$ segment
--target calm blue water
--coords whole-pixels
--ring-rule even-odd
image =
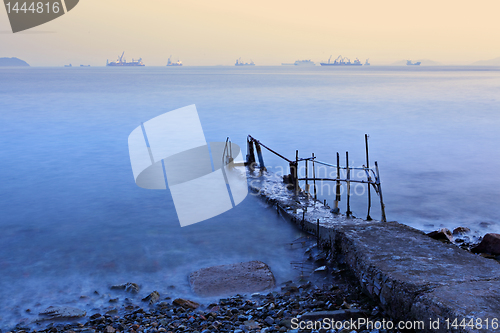
[[[142,284],[145,294],[157,289],[161,294],[190,294],[186,274],[200,267],[256,259],[269,263],[280,282],[295,276],[289,263],[300,256],[300,251],[292,251],[284,244],[300,236],[297,230],[276,217],[275,211],[250,196],[237,208],[205,222],[180,228],[169,191],[143,190],[134,184],[128,153],[127,140],[129,133],[141,123],[170,110],[192,104],[197,106],[207,141],[224,141],[227,136],[244,148],[246,135],[250,134],[289,157],[294,157],[297,148],[303,157],[313,152],[322,160],[334,162],[335,153],[349,151],[352,165],[364,164],[364,133],[370,134],[371,160],[379,163],[388,218],[426,230],[444,226],[451,228],[464,225],[480,233],[499,232],[500,171],[500,72],[492,68],[414,68],[364,67],[355,69],[275,67],[238,68],[222,67],[147,68],[50,68],[0,69],[0,273],[0,322],[9,324],[29,315],[23,311],[30,308],[37,312],[49,305],[71,304],[85,308],[86,303],[77,297],[94,292],[109,293],[108,285],[130,281]],[[353,197],[353,214],[363,217],[366,213],[366,196]],[[268,169],[278,171],[284,163],[270,154],[264,154]],[[320,197],[331,202],[333,197],[325,190]],[[375,206],[371,215],[378,219],[380,211]]]

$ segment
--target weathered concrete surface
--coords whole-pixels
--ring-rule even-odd
[[[189,278],[192,290],[199,295],[204,296],[224,295],[228,294],[263,291],[275,287],[275,278],[268,266],[264,263],[259,261],[251,261],[236,264],[215,266],[201,269],[190,274]]]
[[[385,309],[393,316],[397,318],[405,318],[411,311],[412,304],[419,295],[431,291],[440,286],[459,285],[472,281],[488,281],[500,277],[500,265],[494,261],[485,259],[479,256],[473,255],[455,246],[441,243],[410,227],[393,222],[388,223],[368,224],[363,228],[358,226],[341,228],[336,244],[337,248],[364,288],[373,298],[378,299]]]
[[[316,234],[318,230],[321,243],[332,248],[338,255],[338,259],[344,261],[350,268],[358,279],[365,292],[380,302],[381,306],[396,320],[417,320],[426,322],[423,332],[433,332],[437,330],[428,326],[429,318],[439,318],[442,322],[440,326],[441,332],[479,332],[476,328],[469,327],[454,329],[445,326],[445,319],[465,318],[484,319],[495,314],[500,318],[500,302],[496,291],[500,285],[500,265],[496,262],[467,252],[455,246],[432,239],[416,229],[394,222],[382,223],[378,221],[366,221],[330,213],[330,209],[304,195],[294,196],[292,191],[286,189],[280,178],[268,173],[261,174],[248,172],[250,190],[270,203],[276,206],[279,212],[306,231]]]
[[[439,320],[439,329],[432,330],[435,332],[449,332],[455,319],[460,323],[470,324],[472,319],[477,332],[498,332],[500,329],[500,295],[498,292],[500,289],[500,281],[481,281],[479,282],[469,282],[461,284],[452,284],[439,287],[428,293],[423,294],[416,299],[411,309],[411,313],[414,317],[431,318],[434,320]],[[467,330],[459,326],[454,332],[469,332],[474,330],[469,327]],[[481,323],[482,329],[477,325]],[[448,323],[445,321],[449,319]]]

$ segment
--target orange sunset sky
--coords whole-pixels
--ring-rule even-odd
[[[441,0],[406,1],[402,0],[314,1],[277,0],[255,1],[223,0],[204,1],[198,0],[82,0],[74,9],[58,19],[26,31],[12,34],[5,8],[0,8],[0,57],[19,57],[34,66],[61,66],[69,63],[78,64],[105,65],[106,59],[113,60],[124,50],[127,60],[141,57],[147,66],[164,66],[169,56],[182,60],[185,65],[232,65],[239,56],[244,61],[252,60],[258,65],[278,65],[283,62],[292,62],[298,59],[327,60],[330,55],[342,55],[353,59],[357,57],[362,61],[368,58],[372,64],[387,64],[404,59],[430,59],[446,65],[469,64],[475,61],[500,57],[500,0],[459,1]]]

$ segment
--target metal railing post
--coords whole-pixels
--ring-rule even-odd
[[[382,222],[387,222],[385,210],[385,205],[383,202],[383,197],[381,187],[379,170],[377,160],[375,163],[377,178],[377,185],[380,198],[381,210],[382,217],[381,218]]]
[[[366,155],[366,159],[367,179],[369,183],[370,183],[371,182],[371,178],[369,174],[369,159],[368,140],[368,136],[369,135],[365,134],[365,141]],[[367,216],[366,220],[369,221],[373,220],[372,219],[370,215],[371,205],[371,191],[370,184],[366,187],[368,188],[367,194],[368,196],[368,205]]]
[[[295,191],[295,195],[298,195],[300,190],[299,186],[298,173],[298,155],[299,153],[297,149],[296,151],[295,169],[295,176],[296,174],[295,181],[295,185],[294,183]]]
[[[337,159],[337,163],[336,166],[337,172],[336,191],[336,197],[334,203],[334,207],[332,210],[333,213],[338,214],[340,211],[339,207],[339,203],[341,200],[341,193],[340,174],[340,159],[338,151],[336,155]]]
[[[261,171],[266,171],[266,166],[265,168],[264,162],[260,145],[258,142],[255,142],[255,146],[257,153],[259,161],[259,164]]]
[[[349,160],[348,153],[346,150],[346,161],[347,175],[346,179],[347,189],[347,207],[346,216],[349,217],[352,213],[350,210],[350,175]]]

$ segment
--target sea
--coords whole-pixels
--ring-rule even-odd
[[[0,68],[0,328],[7,329],[20,322],[27,325],[49,306],[72,306],[92,312],[99,308],[110,308],[109,298],[134,297],[109,290],[110,285],[133,282],[142,286],[138,299],[157,289],[163,297],[182,297],[204,301],[190,292],[188,273],[204,267],[253,260],[262,260],[272,268],[278,284],[297,277],[299,273],[290,263],[302,259],[304,249],[289,244],[304,235],[298,229],[282,219],[272,207],[252,194],[231,210],[205,221],[181,228],[169,190],[144,190],[135,184],[129,157],[128,135],[143,122],[169,111],[196,104],[207,143],[225,141],[228,136],[246,152],[247,134],[288,158],[316,156],[317,160],[335,164],[337,151],[343,166],[349,151],[349,166],[365,165],[365,134],[369,135],[370,168],[377,160],[387,218],[426,231],[442,228],[468,227],[475,236],[500,230],[500,67],[407,66],[401,67],[365,66],[354,68],[310,67],[184,67],[108,68],[104,67],[42,68]],[[351,210],[356,217],[367,216],[367,191],[362,187],[352,188]],[[264,149],[263,155],[267,169],[272,172],[287,173],[288,163]],[[318,199],[333,206],[334,190],[330,185],[318,189]],[[380,219],[380,198],[372,191],[371,218]],[[342,212],[347,209],[345,195],[339,204]]]

